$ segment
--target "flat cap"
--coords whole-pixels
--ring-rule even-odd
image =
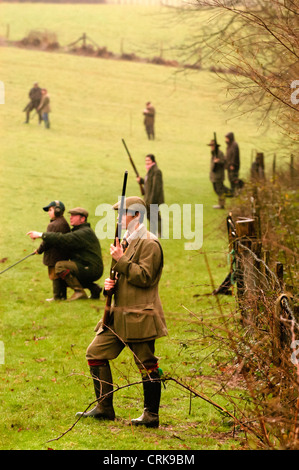
[[[51,202],[47,205],[48,206],[43,207],[43,210],[47,212],[49,211],[50,207],[56,207],[60,208],[63,213],[65,211],[65,207],[63,203],[60,201],[56,200]]]
[[[78,207],[74,208],[68,211],[70,215],[71,214],[74,215],[78,215],[85,216],[87,218],[89,214],[87,210],[81,207]]]
[[[140,197],[134,196],[130,197],[125,198],[124,207],[126,210],[130,209],[134,212],[138,211],[139,212],[143,210],[144,212],[146,206],[144,201]],[[120,200],[115,204],[113,205],[113,209],[117,210],[120,208],[121,200]]]

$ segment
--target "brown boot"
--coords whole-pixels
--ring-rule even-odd
[[[74,290],[74,292],[72,296],[68,299],[68,301],[72,301],[82,299],[87,299],[88,297],[79,281],[73,274],[69,273],[64,277],[64,279],[68,286]]]
[[[73,294],[67,301],[73,301],[83,299],[87,299],[88,297],[85,292],[83,288],[81,289],[75,289],[74,293]]]

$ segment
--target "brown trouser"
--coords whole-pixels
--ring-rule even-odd
[[[115,359],[119,355],[126,345],[114,332],[109,329],[105,329],[104,331],[96,335],[94,339],[87,349],[86,356],[87,361],[100,360],[110,360]],[[133,342],[127,343],[128,346],[133,353],[135,363],[139,369],[149,369],[156,366],[158,359],[154,354],[155,348],[155,340],[143,342]]]
[[[54,280],[59,278],[59,277],[55,272],[55,266],[48,266],[48,275],[50,280]]]
[[[79,271],[76,263],[72,261],[66,261],[58,261],[55,265],[55,274],[58,276],[63,272],[67,270],[69,270],[71,274],[75,275],[77,277],[79,273]]]

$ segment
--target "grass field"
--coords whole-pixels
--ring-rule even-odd
[[[125,139],[140,173],[144,175],[144,158],[147,153],[154,153],[164,175],[166,204],[203,204],[203,225],[204,243],[201,251],[184,251],[185,240],[161,240],[166,257],[160,292],[170,336],[157,342],[157,351],[163,371],[186,379],[192,377],[197,388],[209,394],[212,384],[203,378],[215,373],[206,357],[212,350],[212,344],[204,351],[197,350],[195,342],[187,347],[188,340],[196,337],[187,308],[204,317],[211,316],[216,303],[214,298],[204,295],[212,290],[202,251],[206,252],[216,285],[227,275],[227,241],[225,231],[225,213],[211,209],[216,200],[209,178],[209,149],[207,145],[215,130],[224,149],[224,133],[233,130],[241,148],[243,177],[247,176],[252,148],[270,149],[274,136],[262,135],[253,119],[246,118],[229,121],[225,105],[224,83],[206,71],[186,76],[164,67],[2,47],[1,52],[1,79],[5,85],[5,105],[1,105],[1,172],[0,176],[1,224],[0,230],[1,240],[0,259],[7,258],[2,270],[33,251],[36,246],[25,234],[30,230],[45,230],[49,219],[41,208],[54,199],[61,199],[68,209],[79,205],[89,209],[91,225],[94,229],[100,218],[95,215],[98,204],[115,202],[120,192],[124,170],[129,169],[128,195],[139,194],[138,186],[121,141]],[[85,357],[85,349],[93,338],[93,329],[103,312],[104,301],[80,301],[72,303],[50,304],[44,301],[52,292],[41,257],[35,256],[1,275],[1,339],[5,347],[5,363],[0,365],[1,383],[0,449],[7,449],[165,449],[227,449],[238,444],[230,435],[230,424],[208,403],[194,399],[189,414],[189,394],[169,382],[162,396],[161,427],[155,431],[134,430],[128,425],[130,417],[138,416],[142,408],[141,386],[133,386],[115,393],[116,423],[101,424],[93,421],[82,421],[62,439],[48,443],[73,425],[75,412],[84,409],[94,398]],[[84,21],[93,29],[97,28],[93,8],[97,10],[107,30],[112,16],[110,36],[114,36],[114,27],[135,42],[141,41],[143,30],[139,7],[126,7],[127,22],[115,6],[94,6],[2,4],[14,38],[21,38],[38,18],[41,28],[56,26],[58,37],[68,42],[82,32]],[[48,88],[52,106],[50,131],[38,125],[36,118],[25,126],[22,111],[27,102],[27,93],[35,80]],[[140,379],[126,350],[113,364],[114,382],[121,386]],[[149,98],[157,108],[156,140],[149,142],[146,138],[142,122],[142,109]],[[110,261],[109,250],[110,240],[101,241],[106,272],[100,282],[109,274]],[[151,13],[142,9],[143,21],[152,21]],[[109,10],[109,21],[103,20]]]
[[[185,42],[190,35],[190,31],[179,21],[176,13],[169,8],[161,6],[147,6],[137,5],[133,7],[129,5],[82,5],[60,4],[62,5],[49,4],[43,9],[36,3],[21,5],[3,3],[1,7],[0,35],[6,35],[9,27],[9,39],[19,40],[26,36],[31,30],[50,31],[56,34],[57,39],[61,46],[65,46],[77,40],[84,32],[100,46],[105,47],[115,53],[125,52],[138,54],[153,57],[163,53],[166,58],[177,58],[178,46]],[[18,14],[18,5],[21,9],[22,15]],[[194,32],[196,27],[189,26]]]

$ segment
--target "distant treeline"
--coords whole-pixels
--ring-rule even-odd
[[[73,4],[71,3],[91,4],[106,3],[106,0],[6,0],[7,3],[28,3],[26,2],[35,3],[55,3],[59,4],[68,3]]]

